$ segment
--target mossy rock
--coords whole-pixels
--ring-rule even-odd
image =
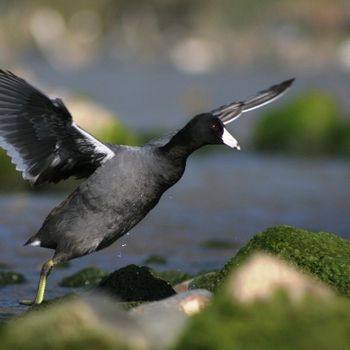
[[[163,280],[167,282],[172,286],[189,279],[190,275],[184,272],[175,270],[163,271],[156,271],[151,269],[150,271],[152,275]]]
[[[8,322],[1,330],[1,349],[32,350],[43,350],[50,349],[54,350],[73,349],[85,349],[128,350],[145,350],[150,348],[144,335],[140,334],[139,328],[127,315],[123,313],[116,307],[115,303],[105,301],[103,297],[99,296],[99,298],[91,301],[81,300],[77,298],[56,303],[21,316]]]
[[[320,280],[326,283],[340,293],[346,296],[350,296],[350,241],[339,237],[334,234],[322,232],[312,232],[285,225],[267,229],[267,230],[256,235],[229,261],[225,265],[218,273],[216,283],[216,287],[222,283],[231,271],[238,267],[253,253],[259,251],[263,251],[280,257],[304,271],[310,273]]]
[[[285,350],[304,349],[348,349],[350,342],[350,302],[340,297],[326,302],[324,300],[310,297],[297,305],[291,302],[284,293],[276,294],[270,301],[256,301],[250,304],[235,303],[223,293],[219,293],[210,305],[198,315],[193,317],[190,324],[173,349],[210,350],[214,349],[219,350],[241,349],[248,350]]]
[[[10,271],[0,271],[0,286],[3,286],[13,284],[20,284],[25,282],[26,281],[25,277],[21,274],[16,272]]]
[[[339,140],[336,141],[335,134],[340,134],[346,124],[338,103],[333,97],[326,93],[319,91],[309,91],[298,97],[293,101],[262,115],[257,122],[253,137],[254,146],[258,149],[272,151],[287,151],[292,153],[305,154],[312,154],[336,152],[341,152],[340,146],[343,142]],[[348,146],[342,145],[343,149]],[[339,143],[339,148],[335,143]]]
[[[217,283],[219,277],[217,271],[211,271],[213,272],[208,272],[194,277],[189,286],[189,289],[204,289],[208,290],[212,292],[216,289]]]
[[[166,258],[160,255],[152,255],[145,259],[143,263],[146,265],[165,265],[167,262]]]
[[[87,267],[70,276],[65,278],[59,282],[59,286],[64,287],[69,287],[73,288],[78,287],[82,287],[95,286],[99,284],[103,278],[107,276],[107,272],[95,267]]]
[[[148,267],[141,267],[134,265],[129,265],[112,273],[108,276],[99,284],[98,289],[118,298],[123,301],[153,301],[162,299],[170,296],[176,293],[168,282],[154,276]]]

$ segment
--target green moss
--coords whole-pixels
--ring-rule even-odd
[[[103,278],[107,276],[107,272],[104,271],[100,269],[93,267],[88,267],[79,271],[71,276],[65,278],[61,281],[59,282],[59,286],[64,287],[80,287],[95,286],[99,284]]]
[[[2,286],[12,284],[20,284],[25,282],[26,281],[23,275],[16,272],[8,271],[0,271],[0,286]]]
[[[120,330],[115,330],[99,319],[97,314],[85,304],[76,299],[75,301],[57,303],[35,312],[31,312],[19,318],[9,322],[2,330],[1,335],[1,349],[31,350],[52,349],[52,350],[75,349],[114,349],[136,349],[128,343],[130,340],[122,338]]]
[[[254,252],[259,251],[264,251],[281,257],[292,264],[307,272],[312,274],[332,287],[340,293],[350,297],[350,241],[339,237],[331,233],[319,232],[311,232],[285,225],[281,225],[267,230],[254,236],[225,266],[219,273],[216,283],[218,286],[226,277],[230,271],[241,265],[244,260]]]
[[[298,305],[291,303],[285,295],[281,293],[274,296],[272,300],[266,301],[259,301],[246,305],[242,305],[232,302],[224,293],[220,293],[208,307],[197,316],[193,317],[189,326],[174,348],[174,349],[209,350],[215,349],[220,350],[242,349],[246,350],[295,349],[347,349],[350,343],[350,302],[339,297],[334,300],[326,301],[308,297]]]
[[[147,265],[149,264],[158,265],[165,265],[167,263],[166,258],[160,255],[152,255],[145,259],[143,263]]]
[[[152,274],[156,277],[161,279],[167,282],[171,285],[173,286],[190,278],[190,275],[181,271],[170,270],[170,271],[161,271],[150,270]]]
[[[215,289],[217,285],[218,281],[218,272],[214,271],[210,272],[208,272],[204,274],[194,277],[189,286],[189,289],[206,289],[213,292]]]
[[[169,283],[154,276],[150,271],[148,267],[141,267],[134,265],[129,265],[114,272],[105,278],[99,285],[99,289],[106,292],[112,296],[114,296],[123,301],[150,301],[159,300],[175,294],[175,292]]]
[[[255,147],[259,149],[273,151],[288,151],[292,153],[308,154],[338,152],[343,152],[347,148],[340,137],[344,128],[347,124],[342,117],[343,114],[338,105],[337,101],[330,95],[319,91],[310,91],[298,97],[293,101],[278,108],[264,114],[258,121],[253,137]]]

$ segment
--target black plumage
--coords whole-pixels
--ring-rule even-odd
[[[292,80],[286,81],[272,87],[245,101],[232,103],[221,107],[210,112],[198,115],[191,120],[180,130],[150,142],[141,147],[135,147],[116,145],[106,145],[99,141],[75,124],[70,113],[60,99],[50,99],[41,92],[11,72],[0,70],[0,144],[7,152],[24,178],[36,185],[48,182],[57,182],[71,176],[87,178],[69,196],[48,215],[39,231],[28,240],[26,244],[48,248],[55,250],[53,258],[43,265],[37,294],[34,303],[41,303],[43,299],[47,275],[55,264],[100,250],[108,246],[135,226],[158,202],[163,193],[180,179],[184,172],[188,156],[197,149],[207,144],[223,144],[239,149],[238,143],[223,126],[234,120],[242,113],[268,103],[281,95],[291,85]]]

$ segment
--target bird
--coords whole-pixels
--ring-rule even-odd
[[[185,170],[187,159],[196,150],[206,145],[219,145],[224,144],[234,149],[240,150],[239,142],[230,134],[225,126],[245,113],[260,107],[273,101],[285,93],[295,79],[289,79],[270,87],[243,101],[229,103],[207,112],[196,115],[182,128],[167,135],[154,139],[139,147],[126,145],[105,144],[77,125],[69,111],[61,99],[49,97],[25,80],[8,70],[0,70],[0,145],[6,152],[24,179],[35,185],[58,182],[71,177],[84,179],[73,192],[50,212],[37,232],[28,239],[25,245],[41,247],[54,250],[53,256],[42,265],[36,294],[33,300],[20,300],[20,304],[29,305],[41,304],[44,299],[48,275],[57,264],[98,251],[110,245],[133,228],[138,223],[155,207],[164,192],[180,180]]]

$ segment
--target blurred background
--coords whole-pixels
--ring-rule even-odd
[[[62,1],[44,0],[10,1],[0,0],[0,67],[13,71],[53,97],[61,96],[72,113],[77,123],[104,141],[140,145],[151,137],[183,126],[193,115],[232,101],[243,99],[284,79],[297,78],[292,89],[279,100],[237,120],[228,129],[240,142],[243,151],[237,152],[220,147],[212,147],[191,157],[184,178],[164,195],[156,209],[128,235],[106,250],[78,260],[70,268],[71,272],[89,264],[112,270],[130,263],[142,264],[149,255],[162,255],[164,265],[158,268],[179,269],[192,273],[218,267],[253,235],[267,227],[284,223],[312,230],[330,231],[350,238],[350,164],[350,2],[345,0],[265,0],[190,0],[90,0]],[[52,255],[48,250],[24,247],[22,243],[37,230],[48,213],[78,183],[73,181],[36,190],[24,183],[5,154],[0,153],[0,262],[27,274],[29,282],[25,288],[7,287],[6,291],[19,299],[33,294],[37,276],[36,267]],[[60,272],[52,275],[52,280],[61,278]],[[56,288],[48,293],[61,294],[60,290]]]

